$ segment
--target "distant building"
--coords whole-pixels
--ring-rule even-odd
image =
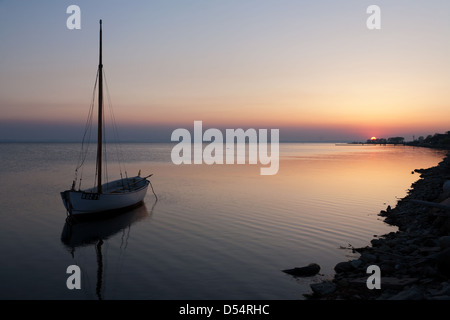
[[[392,138],[388,138],[387,142],[390,144],[404,144],[404,142],[405,138],[403,137],[390,137]]]
[[[369,139],[365,142],[368,144],[386,144],[387,142],[388,141],[384,138],[380,138],[376,139]]]
[[[373,139],[369,139],[365,142],[368,144],[404,144],[405,142],[405,138],[403,137],[391,137],[387,139],[383,138]]]

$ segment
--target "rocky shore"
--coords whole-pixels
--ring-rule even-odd
[[[389,207],[379,213],[384,218],[385,222],[398,227],[398,231],[387,234],[373,239],[370,246],[352,249],[361,255],[358,259],[338,263],[334,268],[335,272],[334,279],[311,284],[312,293],[305,296],[309,299],[341,300],[450,300],[450,210],[444,206],[450,206],[450,153],[438,166],[427,169],[416,169],[412,174],[420,174],[420,179],[413,184],[406,197],[400,200],[394,208]],[[379,267],[380,275],[380,289],[375,288],[369,289],[367,284],[368,278],[373,274],[367,270],[372,265]]]

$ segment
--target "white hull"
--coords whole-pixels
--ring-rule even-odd
[[[149,183],[148,179],[137,177],[122,180],[118,180],[102,185],[103,192],[100,194],[96,192],[96,188],[89,189],[84,191],[68,190],[61,193],[62,200],[69,214],[75,215],[79,215],[119,210],[129,208],[140,204],[143,200],[146,194]]]

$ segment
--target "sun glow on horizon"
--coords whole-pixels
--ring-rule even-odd
[[[252,1],[230,1],[206,6],[198,0],[188,6],[154,1],[140,1],[135,5],[109,4],[103,21],[111,21],[104,26],[104,66],[108,79],[105,118],[110,121],[109,105],[114,106],[114,117],[120,126],[135,131],[139,137],[154,129],[165,135],[176,128],[191,127],[195,121],[203,121],[205,128],[252,128],[281,129],[281,135],[295,141],[314,140],[377,141],[381,138],[402,136],[406,139],[447,131],[450,114],[448,88],[450,42],[446,41],[450,33],[450,21],[445,17],[450,8],[450,2],[440,2],[431,6],[417,0],[410,6],[387,3],[383,6],[385,29],[381,31],[368,31],[365,22],[368,16],[362,5],[338,5],[329,0],[320,3],[289,0],[282,6],[270,1],[254,7]],[[0,31],[2,46],[0,61],[0,139],[10,139],[27,134],[32,138],[39,134],[61,136],[61,127],[74,128],[84,125],[92,102],[98,102],[92,96],[98,60],[98,24],[96,20],[86,21],[81,32],[65,32],[66,27],[50,2],[43,4],[24,4],[12,1],[5,3],[0,0],[0,30],[15,30],[15,34]],[[26,12],[32,18],[38,10],[43,15],[34,30],[34,20],[17,19],[16,15]],[[98,6],[85,4],[83,12],[93,10]],[[410,21],[420,21],[420,26],[411,28]],[[323,14],[323,6],[330,6],[329,14]],[[60,23],[62,28],[53,28]]]

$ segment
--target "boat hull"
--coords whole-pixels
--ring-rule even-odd
[[[103,213],[111,211],[123,210],[129,208],[139,205],[143,200],[147,192],[149,181],[144,178],[140,183],[139,187],[134,189],[100,193],[94,192],[97,190],[93,189],[84,191],[68,190],[61,192],[63,203],[68,213],[72,215],[85,215],[95,213]]]

